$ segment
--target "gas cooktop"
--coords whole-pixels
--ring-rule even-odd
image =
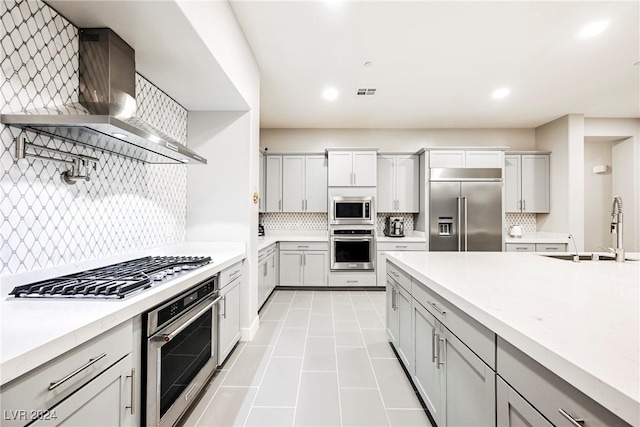
[[[45,298],[49,297],[121,299],[148,288],[154,284],[170,279],[183,272],[201,267],[211,262],[211,257],[191,256],[161,256],[153,257],[149,256],[82,272],[58,277],[15,287],[9,295],[13,295],[17,298]]]

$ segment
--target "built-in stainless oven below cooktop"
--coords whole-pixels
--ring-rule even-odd
[[[149,256],[68,275],[61,276],[15,287],[10,294],[17,298],[82,298],[121,299],[137,293],[154,285],[171,279],[187,271],[201,267],[211,262],[211,257],[195,256]]]

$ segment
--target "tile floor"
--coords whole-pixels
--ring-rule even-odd
[[[274,292],[260,312],[260,328],[253,341],[239,344],[212,382],[197,406],[184,422],[184,426],[430,426],[428,418],[387,341],[385,329],[385,293],[372,291],[279,291]]]

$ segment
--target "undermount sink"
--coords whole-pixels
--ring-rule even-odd
[[[593,254],[581,254],[577,256],[579,261],[615,261],[615,257],[613,255]],[[556,259],[570,261],[575,261],[576,255],[543,255],[543,256]],[[636,261],[626,257],[624,261]],[[597,259],[594,255],[598,255]]]

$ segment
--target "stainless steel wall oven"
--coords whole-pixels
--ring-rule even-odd
[[[143,369],[144,374],[143,387],[146,397],[145,426],[172,426],[184,413],[217,367],[217,329],[218,307],[218,275],[206,280],[148,312],[143,317],[143,326],[145,333],[143,348],[146,353],[146,363]]]
[[[333,227],[330,232],[330,246],[331,264],[330,269],[334,271],[351,270],[370,271],[374,270],[376,254],[375,241],[375,230],[372,228],[360,228],[356,229],[348,228],[337,228]]]

